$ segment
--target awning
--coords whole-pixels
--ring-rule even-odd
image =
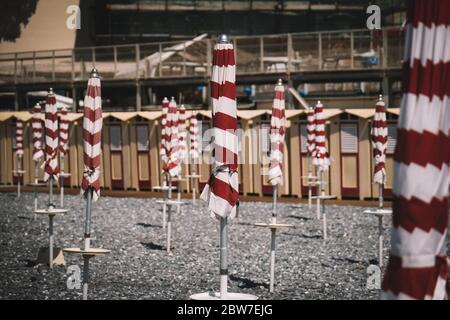
[[[356,116],[360,118],[366,119],[371,118],[375,115],[375,109],[371,108],[369,109],[345,109],[345,112],[352,115]]]
[[[260,116],[269,112],[269,110],[265,109],[261,109],[259,110],[237,110],[237,117],[246,120],[250,120]]]
[[[0,121],[5,121],[12,117],[13,117],[14,113],[15,112],[1,112],[0,115]]]
[[[77,121],[79,119],[83,117],[83,113],[68,113],[67,116],[68,121],[71,122]]]
[[[107,113],[103,113],[103,118],[112,117],[125,122],[137,116],[138,114],[138,112],[111,112]]]
[[[338,115],[344,112],[344,110],[340,109],[328,109],[324,108],[323,112],[324,116],[324,119],[328,119]]]
[[[212,118],[212,111],[210,110],[199,110],[198,113],[199,114],[205,117]]]
[[[153,121],[161,117],[162,116],[162,112],[160,111],[141,111],[143,112],[138,112],[137,115],[143,118],[148,120]]]
[[[399,116],[400,114],[400,108],[388,108],[386,111],[386,112]]]

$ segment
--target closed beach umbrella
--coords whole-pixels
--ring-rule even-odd
[[[101,133],[103,121],[102,116],[101,87],[101,81],[95,68],[91,73],[88,83],[84,101],[84,115],[83,119],[84,139],[84,169],[82,183],[82,191],[87,199],[91,198],[95,201],[100,197],[100,174],[101,152]]]
[[[61,109],[60,115],[59,134],[59,138],[60,146],[59,150],[61,156],[65,156],[67,153],[69,148],[68,141],[69,125],[67,108],[64,104]]]
[[[190,120],[189,134],[190,136],[190,156],[194,164],[195,160],[199,158],[200,154],[199,149],[199,136],[198,138],[199,132],[197,116],[197,114],[194,110],[191,115]]]
[[[315,149],[315,117],[314,108],[309,107],[307,117],[307,153],[309,157],[312,157],[312,155]]]
[[[33,159],[35,162],[39,162],[44,156],[44,154],[42,144],[42,128],[41,107],[39,103],[37,103],[34,108],[32,118],[32,125],[33,147]]]
[[[321,170],[327,170],[330,165],[330,161],[329,154],[326,148],[325,127],[325,121],[323,111],[323,106],[319,101],[316,106],[314,110],[315,122],[315,133],[314,131],[315,139],[315,148],[313,154],[312,153],[313,159],[313,164],[317,166]]]
[[[281,81],[275,86],[275,91],[272,110],[270,140],[271,146],[270,161],[270,165],[268,179],[270,183],[274,186],[282,184],[283,180],[282,164],[283,160],[283,156],[285,133],[285,106],[284,87]]]
[[[382,299],[445,299],[448,269],[446,239],[447,235],[449,202],[448,197],[450,181],[450,84],[450,0],[410,0],[406,29],[404,91],[397,131],[397,142],[394,158],[393,215],[393,228],[391,234],[391,248],[389,261],[382,285]]]
[[[17,119],[16,122],[16,155],[20,158],[22,157],[24,152],[23,149],[23,129],[24,131],[23,121],[19,119]]]
[[[187,142],[186,137],[187,139],[186,120],[186,110],[184,106],[185,105],[181,105],[178,111],[178,127],[179,149],[179,156],[180,162],[185,160],[187,156]]]
[[[169,106],[169,102],[167,98],[164,98],[162,104],[162,108],[161,129],[161,135],[160,152],[161,162],[162,160],[163,164],[167,163],[167,158],[166,151],[167,141],[168,139],[166,130],[167,124],[167,117]]]
[[[165,151],[166,153],[167,161],[163,167],[164,171],[169,173],[170,177],[174,177],[180,175],[179,157],[178,153],[179,149],[178,134],[178,124],[177,105],[173,97],[169,103],[167,118],[167,123],[165,128],[166,132],[166,138],[167,138]]]
[[[387,140],[387,126],[386,119],[385,104],[380,95],[380,98],[376,105],[376,108],[371,132],[374,157],[374,174],[373,178],[374,182],[379,185],[379,207],[382,208],[383,206],[383,186],[385,183],[386,179],[385,160],[386,156]]]
[[[59,170],[57,153],[58,145],[58,118],[57,113],[56,98],[54,94],[51,88],[46,98],[45,115],[45,151],[46,155],[44,177],[44,181],[48,181],[50,178],[56,180]]]

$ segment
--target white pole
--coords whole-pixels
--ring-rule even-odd
[[[37,190],[38,178],[38,169],[39,171],[38,165],[38,161],[35,161],[35,177],[34,181],[35,185],[34,190],[34,210],[35,212],[38,208]],[[36,214],[34,214],[34,221],[36,218]]]
[[[308,194],[308,208],[311,209],[312,207],[312,184],[311,186],[312,180],[312,165],[311,156],[308,156]]]
[[[380,269],[382,268],[383,264],[383,222],[382,220],[383,218],[381,214],[379,217],[379,265]]]
[[[327,220],[325,207],[325,203],[326,202],[322,201],[322,209],[323,225],[323,234],[324,240],[327,240]]]
[[[64,206],[64,156],[61,155],[60,158],[61,165],[60,182],[60,207],[63,208]]]
[[[166,249],[169,254],[171,250],[171,205],[168,205],[167,222],[167,242]],[[168,196],[168,200],[170,201],[172,197],[172,180],[170,174],[168,174],[169,184]]]
[[[49,202],[48,206],[49,208],[53,208],[54,207],[53,202],[53,176],[50,176],[49,179]]]
[[[276,223],[277,213],[277,185],[273,185],[273,198],[272,215],[272,223],[274,224]]]
[[[21,168],[21,159],[20,155],[17,155],[16,159],[17,161],[17,177],[18,181],[17,188],[17,197],[20,198],[20,192],[21,176],[21,172],[20,174]]]
[[[51,214],[49,214],[49,263],[50,269],[53,269],[53,215]]]
[[[269,289],[270,293],[273,293],[274,291],[275,268],[275,260],[276,240],[276,229],[272,227],[271,232],[271,243],[270,262],[270,284]]]
[[[84,260],[83,275],[83,300],[88,300],[88,291],[89,273],[89,258],[87,255],[83,255]]]
[[[227,299],[228,272],[227,250],[228,240],[228,218],[226,217],[220,219],[220,299]]]

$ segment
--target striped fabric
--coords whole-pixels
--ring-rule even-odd
[[[315,119],[314,108],[310,108],[308,109],[307,120],[307,155],[311,157],[315,149]]]
[[[33,144],[33,160],[36,162],[40,161],[44,156],[44,154],[42,146],[42,130],[43,128],[41,116],[41,107],[39,103],[37,103],[34,108],[32,118],[32,122]]]
[[[387,128],[385,107],[385,103],[381,100],[376,103],[376,109],[372,126],[372,143],[374,154],[374,175],[373,179],[375,183],[381,184],[385,184],[386,176],[385,163],[387,143]]]
[[[199,149],[199,130],[198,125],[197,114],[194,110],[191,115],[190,120],[189,134],[190,136],[190,156],[192,160],[193,163],[195,163],[195,160],[199,158],[200,154]]]
[[[167,116],[166,135],[167,139],[166,144],[166,152],[167,162],[163,166],[163,170],[169,173],[171,177],[179,176],[181,168],[179,164],[180,162],[178,153],[179,149],[178,134],[178,123],[177,104],[173,98],[169,103],[168,111]]]
[[[23,121],[19,119],[17,119],[16,122],[16,154],[18,157],[22,157],[24,153],[23,148],[23,136],[24,128]]]
[[[92,189],[92,198],[94,202],[100,197],[100,174],[101,152],[101,133],[103,121],[102,116],[101,86],[101,82],[97,75],[93,75],[88,81],[86,93],[84,101],[84,115],[83,120],[84,142],[84,169],[82,183],[82,193],[87,196],[89,190]]]
[[[282,184],[283,180],[283,176],[282,167],[284,146],[285,132],[285,106],[284,85],[277,85],[276,84],[272,110],[271,125],[270,140],[271,144],[270,163],[268,178],[269,183],[276,185]]]
[[[166,147],[168,139],[166,130],[167,124],[167,116],[169,108],[169,102],[167,98],[164,98],[162,104],[162,109],[161,130],[161,135],[160,154],[161,160],[163,164],[167,163]]]
[[[330,165],[330,160],[328,152],[326,148],[325,129],[325,121],[323,113],[323,106],[319,101],[316,106],[314,110],[315,122],[314,120],[315,126],[315,148],[313,154],[312,153],[313,159],[313,164],[319,167],[320,170],[327,170]]]
[[[208,203],[208,207],[213,216],[219,218],[228,216],[231,218],[235,217],[238,198],[238,155],[237,118],[236,92],[235,79],[235,65],[233,44],[229,44],[217,43],[214,49],[211,82],[212,116],[214,152],[214,161],[211,176],[201,195],[201,199]]]
[[[67,154],[69,148],[68,141],[69,125],[67,108],[63,105],[61,109],[60,116],[59,138],[60,146],[59,150],[61,155],[64,156]]]
[[[58,143],[58,121],[57,112],[56,99],[55,95],[50,91],[46,98],[45,115],[45,141],[46,145],[45,149],[46,157],[44,173],[44,181],[47,181],[51,177],[56,180],[59,170],[57,153]]]
[[[382,283],[383,299],[445,299],[448,294],[445,289],[448,271],[446,240],[448,223],[448,196],[450,181],[450,29],[450,0],[410,0],[406,30],[405,61],[406,74],[398,130],[398,138],[394,156],[393,223],[389,264]]]
[[[179,155],[180,163],[186,160],[187,154],[187,142],[186,115],[186,110],[184,106],[185,105],[181,105],[178,111],[178,128],[179,150]]]

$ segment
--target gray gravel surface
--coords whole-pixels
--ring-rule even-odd
[[[369,290],[366,286],[368,265],[377,263],[378,223],[376,218],[362,213],[365,208],[345,206],[327,206],[329,239],[325,243],[321,237],[321,222],[315,218],[315,211],[299,204],[295,209],[292,205],[280,203],[278,222],[294,224],[297,228],[278,231],[277,237],[276,287],[273,295],[268,292],[270,230],[252,226],[256,222],[269,222],[271,204],[260,202],[243,202],[240,206],[240,215],[230,225],[229,266],[230,274],[229,291],[255,294],[261,299],[378,299],[379,290]],[[112,250],[111,254],[92,259],[90,266],[91,281],[89,295],[90,299],[187,299],[191,294],[218,289],[219,243],[218,222],[210,217],[203,202],[198,201],[195,207],[188,200],[180,215],[174,214],[173,231],[173,249],[170,255],[165,250],[165,232],[162,228],[161,205],[156,204],[156,199],[102,197],[93,205],[92,226],[93,246]],[[66,266],[55,266],[52,271],[45,265],[33,265],[39,248],[48,245],[48,218],[42,215],[33,221],[33,194],[24,193],[18,201],[14,194],[0,193],[0,299],[81,299],[82,291],[67,288],[67,267],[74,265],[82,266],[82,258],[76,255],[65,254]],[[80,196],[65,196],[66,206],[69,210],[68,215],[55,217],[55,243],[61,247],[82,247],[85,203]],[[388,256],[390,219],[385,219],[385,260]],[[47,201],[48,195],[38,194],[41,207]]]

